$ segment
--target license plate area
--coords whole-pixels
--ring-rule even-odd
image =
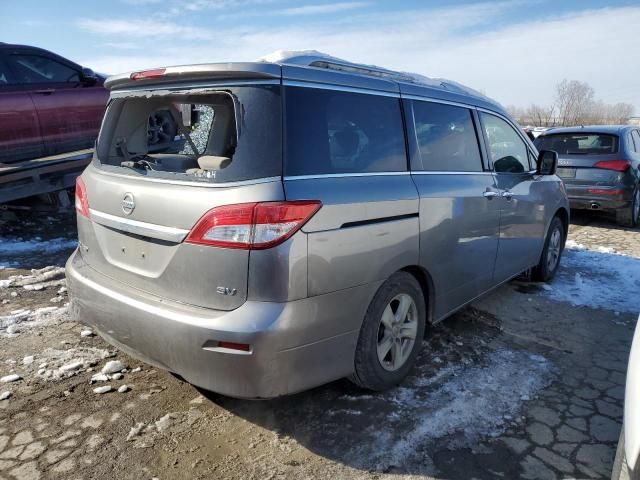
[[[564,178],[575,178],[576,176],[576,168],[569,168],[563,167],[561,168],[557,168],[556,172],[559,177]]]

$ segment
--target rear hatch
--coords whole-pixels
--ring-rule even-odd
[[[113,93],[104,120],[93,161],[81,177],[76,200],[81,209],[86,197],[88,216],[78,215],[80,251],[86,262],[96,270],[128,286],[170,300],[203,307],[227,310],[239,307],[246,299],[250,250],[189,243],[188,236],[202,217],[213,208],[230,204],[284,200],[281,178],[282,160],[280,83],[247,86],[210,87],[187,90],[174,86],[171,91],[159,88]]]
[[[570,185],[599,186],[615,184],[620,181],[622,172],[615,169],[621,159],[619,152],[619,137],[613,134],[582,132],[576,133],[564,133],[550,134],[539,136],[534,142],[538,150],[555,150],[559,156],[557,174],[566,183]]]

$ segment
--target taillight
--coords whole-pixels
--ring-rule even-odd
[[[616,190],[608,189],[588,188],[588,192],[595,195],[620,195],[624,194],[624,190],[614,189]]]
[[[76,179],[75,194],[75,207],[78,214],[88,218],[90,217],[88,197],[87,196],[86,187],[81,177],[78,176]]]
[[[287,240],[307,222],[321,207],[321,201],[292,201],[251,203],[228,205],[217,207],[206,213],[198,222],[184,241],[190,243],[238,249],[265,249],[273,247]]]
[[[593,165],[597,168],[612,170],[622,172],[626,172],[631,166],[631,162],[627,160],[607,160],[603,161],[599,161]]]
[[[165,76],[166,69],[162,68],[163,69],[157,69],[142,71],[134,72],[130,75],[130,79],[135,80],[139,80],[155,78],[160,78]]]

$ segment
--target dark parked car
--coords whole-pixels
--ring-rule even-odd
[[[92,147],[98,133],[108,97],[108,92],[103,86],[104,78],[90,70],[48,51],[33,47],[0,43],[0,163],[10,163],[79,150]]]
[[[633,227],[637,225],[640,213],[640,190],[639,186],[640,174],[640,130],[634,126],[592,126],[586,127],[554,128],[540,135],[534,142],[538,150],[555,150],[559,155],[557,174],[562,178],[566,186],[571,208],[577,209],[606,210],[615,212],[617,223],[623,226]]]

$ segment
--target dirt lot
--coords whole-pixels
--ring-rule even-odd
[[[0,221],[0,366],[0,377],[17,374],[20,380],[0,384],[0,393],[11,392],[10,398],[0,401],[0,478],[140,479],[201,478],[318,478],[339,479],[362,478],[608,478],[620,429],[627,356],[640,305],[640,231],[618,229],[603,219],[583,215],[575,217],[560,274],[550,286],[515,280],[430,330],[415,369],[404,385],[383,394],[365,393],[344,380],[297,395],[271,401],[238,401],[202,391],[122,354],[66,317],[66,294],[59,270],[44,267],[61,265],[73,247],[74,221],[69,215],[22,217]],[[125,365],[109,365],[123,373],[90,383],[92,377],[113,360]],[[109,393],[94,393],[95,387],[111,386]],[[126,384],[127,392],[115,391]]]

